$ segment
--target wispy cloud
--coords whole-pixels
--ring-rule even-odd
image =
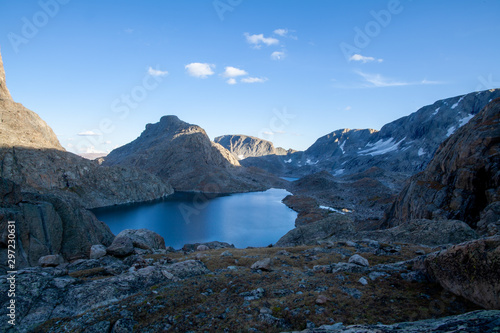
[[[364,87],[393,87],[398,86],[421,85],[430,85],[443,84],[443,82],[426,80],[426,79],[419,81],[408,82],[395,80],[390,78],[385,77],[380,74],[372,74],[366,73],[359,71],[355,72],[362,77],[366,82],[367,84],[364,85]]]
[[[288,33],[288,29],[277,29],[272,32],[275,34],[283,37],[286,36]]]
[[[265,78],[252,77],[249,77],[241,79],[241,82],[246,83],[262,83],[267,81],[269,79]]]
[[[376,59],[373,57],[361,56],[363,55],[357,54],[353,54],[349,59],[349,61],[358,61],[364,63],[373,62],[375,61],[381,63],[379,62],[383,62],[383,59]]]
[[[233,85],[237,84],[237,83],[236,79],[232,78],[231,78],[226,81],[229,85]]]
[[[168,71],[163,71],[156,69],[151,68],[153,67],[149,67],[148,72],[148,74],[152,76],[156,76],[159,77],[168,75]]]
[[[77,134],[79,136],[98,136],[102,135],[93,131],[84,131]]]
[[[248,75],[248,73],[244,70],[230,66],[224,68],[226,69],[222,75],[224,77],[232,78],[240,76]]]
[[[279,40],[275,38],[271,37],[266,37],[265,38],[263,34],[256,34],[250,35],[249,33],[245,33],[244,36],[245,36],[248,43],[253,45],[255,48],[259,48],[264,44],[268,46],[273,45],[279,44]]]
[[[186,64],[185,68],[187,71],[187,73],[191,76],[204,79],[208,77],[209,76],[214,74],[213,68],[215,68],[215,65],[206,63],[191,63],[187,65]]]
[[[281,51],[276,51],[271,54],[271,59],[274,60],[282,60],[285,56],[285,52]]]

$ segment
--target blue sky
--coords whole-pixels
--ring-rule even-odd
[[[211,138],[225,134],[243,134],[259,136],[285,148],[306,149],[319,137],[339,128],[379,128],[386,123],[408,114],[439,99],[500,86],[499,0],[428,1],[356,1],[232,0],[148,1],[70,0],[12,1],[0,0],[0,45],[7,75],[7,82],[14,99],[39,114],[54,130],[65,148],[75,152],[107,151],[132,141],[141,133],[147,123],[157,122],[162,115],[175,114],[182,120],[202,126]]]

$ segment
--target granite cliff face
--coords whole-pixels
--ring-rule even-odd
[[[400,194],[387,215],[387,226],[398,225],[413,218],[456,219],[464,221],[483,234],[496,234],[500,229],[500,216],[498,212],[498,203],[500,199],[500,99],[496,99],[489,104],[467,124],[462,127],[442,144],[425,170],[412,178]]]
[[[272,142],[251,136],[239,135],[225,135],[214,138],[214,142],[218,143],[231,152],[237,159],[241,160],[250,157],[256,157],[270,155],[286,155],[294,151],[290,149],[288,151],[281,147],[275,148]]]
[[[22,192],[19,186],[10,181],[0,178],[0,228],[2,232],[0,240],[0,257],[2,261],[0,265],[0,272],[5,273],[5,263],[7,263],[7,221],[15,221],[17,232],[17,245],[16,268],[22,268],[28,266],[36,266],[40,257],[48,255],[60,255],[66,260],[71,260],[88,257],[89,248],[94,244],[100,244],[109,245],[114,237],[107,225],[101,222],[90,212],[80,205],[77,201],[50,194],[39,194]]]
[[[263,190],[272,184],[266,184],[270,177],[241,167],[237,159],[226,149],[219,144],[212,142],[201,127],[184,122],[175,116],[163,116],[157,124],[148,124],[143,132],[137,139],[130,143],[114,150],[104,158],[103,166],[120,166],[133,167],[150,172],[165,180],[169,181],[176,190],[183,191],[194,191],[227,193]]]
[[[464,125],[493,99],[500,97],[500,89],[493,89],[441,100],[422,108],[408,116],[396,120],[383,126],[380,131],[369,129],[359,130],[343,129],[335,131],[318,139],[313,145],[303,152],[298,152],[284,156],[272,156],[254,157],[239,161],[243,166],[255,166],[282,175],[301,176],[325,170],[336,176],[361,172],[372,167],[378,167],[388,171],[401,173],[409,176],[423,170],[430,161],[441,143]]]

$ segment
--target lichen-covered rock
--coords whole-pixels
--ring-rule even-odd
[[[488,309],[500,309],[500,236],[496,236],[489,238],[481,239],[456,245],[446,250],[428,255],[424,262],[424,265],[427,273],[430,277],[438,282],[446,289],[471,301]]]
[[[153,250],[166,249],[164,238],[157,233],[153,231],[146,229],[127,229],[120,232],[116,237],[126,237],[130,238],[132,242],[134,247],[147,250]]]
[[[38,264],[43,267],[55,267],[63,263],[64,261],[64,259],[59,255],[45,255],[47,256],[40,257],[39,261],[38,259]]]
[[[118,257],[124,257],[130,255],[134,252],[134,246],[132,241],[129,237],[125,236],[117,236],[106,250],[108,254]]]
[[[419,219],[415,220],[411,220],[392,228],[373,231],[361,232],[360,236],[364,238],[374,239],[383,242],[400,242],[433,246],[448,244],[456,244],[475,239],[478,237],[476,232],[468,225],[462,221],[452,220],[434,220]]]
[[[388,333],[406,332],[417,333],[473,332],[497,332],[500,325],[500,311],[476,311],[459,315],[441,318],[399,323],[388,325],[379,324],[375,325],[351,325],[346,327],[341,323],[333,325],[325,325],[317,328],[291,332],[292,333]]]
[[[253,264],[252,263],[251,269],[258,269],[266,271],[270,271],[271,269],[271,259],[269,258],[265,258],[263,259],[258,261]]]
[[[107,253],[105,245],[97,244],[96,245],[92,245],[90,249],[90,259],[98,259],[105,256]]]
[[[369,263],[367,259],[357,254],[355,254],[349,258],[348,263],[352,263],[357,265],[365,267],[369,267]]]
[[[318,241],[328,238],[336,240],[345,240],[355,235],[355,231],[352,219],[350,217],[338,214],[331,214],[331,215],[321,220],[308,224],[299,226],[293,229],[283,236],[275,245],[277,247],[284,247],[315,244]]]

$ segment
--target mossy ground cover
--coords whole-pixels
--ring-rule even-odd
[[[134,319],[136,332],[245,332],[249,331],[274,332],[303,329],[313,324],[317,326],[342,322],[346,325],[353,324],[387,324],[448,316],[475,310],[480,308],[459,297],[447,293],[438,285],[428,282],[411,282],[400,277],[404,270],[371,281],[367,274],[346,272],[328,273],[313,270],[314,266],[348,261],[350,255],[357,253],[369,260],[370,266],[393,263],[414,258],[417,250],[432,252],[430,248],[401,245],[401,251],[393,255],[375,255],[341,243],[327,246],[305,246],[288,248],[222,249],[190,253],[171,253],[167,255],[149,255],[150,259],[180,261],[192,259],[201,260],[212,273],[176,282],[168,282],[154,286],[109,306],[94,310],[93,316],[96,323],[103,320],[113,322],[125,316]],[[272,258],[272,271],[251,270],[251,264],[263,258]],[[46,331],[57,331],[56,326],[62,327],[65,320],[60,321],[52,320],[40,328]],[[245,293],[264,288],[264,294],[254,299],[245,299]],[[359,282],[360,277],[365,277],[369,284],[364,285]],[[89,272],[81,272],[81,277],[92,278]],[[317,302],[321,294],[324,302]],[[220,255],[227,250],[231,255]]]

